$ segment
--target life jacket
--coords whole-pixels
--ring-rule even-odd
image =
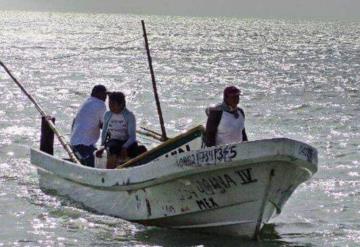
[[[205,140],[206,146],[212,146],[230,143],[238,142],[247,141],[244,122],[245,122],[245,115],[243,110],[238,107],[234,112],[227,111],[226,106],[225,108],[223,103],[214,107],[210,107],[206,109],[206,113],[208,116],[207,125],[206,123]]]

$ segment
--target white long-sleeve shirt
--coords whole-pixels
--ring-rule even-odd
[[[98,140],[100,136],[100,127],[102,123],[104,114],[106,111],[106,107],[105,102],[95,97],[89,97],[82,105],[79,110],[74,120],[74,124],[73,124],[70,142],[71,145],[87,145],[85,146],[95,145]]]

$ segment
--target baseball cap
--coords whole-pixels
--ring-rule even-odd
[[[225,88],[224,91],[224,98],[231,95],[239,95],[241,94],[241,90],[234,86],[229,86]]]

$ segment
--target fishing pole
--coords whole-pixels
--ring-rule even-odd
[[[161,141],[165,141],[168,140],[166,133],[164,122],[161,109],[159,98],[157,91],[156,80],[155,82],[155,77],[152,64],[152,58],[151,58],[149,46],[148,41],[145,25],[144,20],[141,20],[143,31],[145,43],[145,48],[146,48],[149,66],[152,82],[153,89],[158,113],[161,129],[162,134],[161,135]]]
[[[74,162],[80,164],[82,164],[80,162],[75,155],[70,146],[66,141],[63,135],[62,136],[56,128],[50,117],[45,112],[35,100],[26,90],[22,84],[14,77],[10,71],[5,65],[4,63],[0,61],[0,66],[2,66],[6,72],[11,78],[19,87],[21,90],[28,98],[34,105],[35,107],[47,123],[50,128],[54,133],[57,137],[59,141],[69,155],[70,159]]]

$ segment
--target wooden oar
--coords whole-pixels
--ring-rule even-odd
[[[150,137],[158,141],[162,141],[162,140],[161,136],[159,136],[152,134],[152,133],[139,130],[136,130],[136,132],[142,135]]]
[[[150,53],[146,31],[145,26],[144,20],[141,20],[143,31],[145,43],[145,48],[146,48],[149,66],[152,82],[155,99],[161,127],[162,134],[161,137],[161,141],[165,141],[168,139],[166,133],[164,122],[161,109],[159,98],[158,96],[156,84],[155,77],[152,65],[152,59]]]
[[[155,131],[142,126],[140,126],[141,129],[145,131],[149,132],[157,136],[161,137],[163,135]]]
[[[59,141],[69,155],[70,159],[74,162],[80,164],[80,162],[75,155],[70,146],[65,140],[65,138],[59,132],[56,128],[54,124],[51,120],[51,116],[50,118],[35,100],[26,90],[22,85],[12,74],[9,69],[5,66],[3,62],[0,61],[0,67],[1,65],[16,84],[17,84],[22,91],[29,99],[34,105],[35,107],[41,115],[45,120],[51,129],[57,137]]]

